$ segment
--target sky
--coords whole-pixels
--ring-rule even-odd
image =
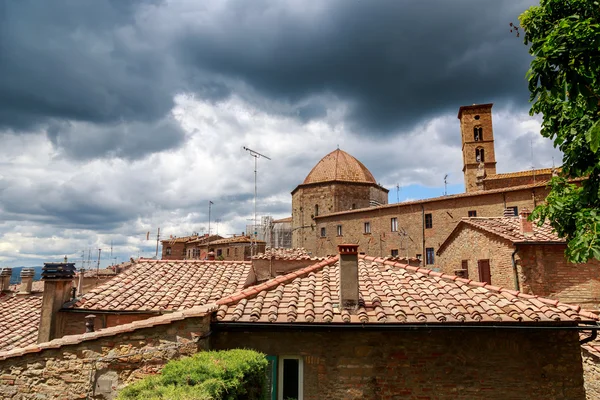
[[[390,189],[390,202],[439,196],[444,193],[444,176],[448,174],[448,194],[464,191],[458,113],[459,106],[492,102],[498,173],[560,164],[561,154],[540,134],[540,116],[529,116],[529,95],[525,76],[531,59],[522,40],[510,32],[510,25],[534,0],[256,0],[220,1],[175,0],[153,1],[89,0],[0,0],[0,266],[32,266],[69,257],[70,261],[97,260],[101,248],[101,265],[154,255],[158,227],[163,238],[207,232],[211,200],[211,232],[226,236],[243,232],[253,217],[254,161],[244,146],[270,157],[257,160],[258,214],[279,218],[291,215],[291,193],[321,158],[338,147],[364,162],[382,186]]]

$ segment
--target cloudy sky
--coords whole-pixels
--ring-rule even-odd
[[[103,248],[103,265],[109,263],[110,244],[117,260],[153,255],[155,242],[146,240],[146,232],[180,236],[208,230],[208,201],[213,201],[211,231],[224,235],[243,232],[253,213],[253,158],[241,148],[245,145],[272,158],[258,160],[258,215],[290,216],[292,190],[321,158],[338,146],[361,160],[390,192],[390,202],[442,195],[444,174],[449,174],[449,193],[463,192],[458,112],[460,105],[493,102],[498,172],[551,166],[553,156],[558,164],[561,156],[539,133],[539,119],[530,117],[525,75],[530,59],[522,40],[509,32],[509,26],[534,0],[274,0],[204,1],[0,0],[0,266],[40,265],[66,255],[77,261],[91,249],[93,260]]]

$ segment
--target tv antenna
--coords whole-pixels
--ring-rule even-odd
[[[254,254],[254,248],[256,245],[256,219],[257,211],[256,213],[257,190],[257,162],[258,158],[264,158],[268,160],[272,160],[269,157],[255,151],[243,145],[243,150],[248,151],[251,156],[254,157],[254,210],[253,229],[253,233],[251,237],[251,256],[255,255]]]
[[[221,219],[220,218],[216,218],[215,220],[216,224],[216,235],[218,235],[218,228],[219,224],[221,221]]]
[[[400,186],[398,182],[396,186],[397,192],[397,203],[399,203],[399,200]]]
[[[208,234],[210,237],[211,227],[211,207],[214,203],[213,202],[209,200],[209,205],[208,222]]]
[[[447,194],[447,182],[448,174],[445,174],[444,179],[444,196],[448,195]]]

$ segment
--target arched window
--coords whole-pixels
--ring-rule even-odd
[[[317,205],[315,205],[314,211],[314,215],[315,217],[319,215],[319,206]]]
[[[482,148],[477,148],[476,151],[476,161],[479,162],[485,162],[484,151],[484,149]]]
[[[475,127],[474,128],[474,141],[482,141],[483,139],[483,131],[481,126],[477,126]]]

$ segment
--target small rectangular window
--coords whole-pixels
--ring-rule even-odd
[[[466,270],[468,270],[468,260],[462,260],[461,265],[461,269]]]
[[[342,225],[337,225],[337,236],[342,236]]]
[[[398,257],[398,249],[392,249],[391,252],[391,256],[394,257]]]
[[[416,258],[419,260],[422,260],[422,254],[416,254]]]
[[[434,248],[426,248],[426,264],[428,265],[432,265],[435,263],[434,258]]]
[[[507,210],[512,210],[512,214],[513,216],[517,216],[519,215],[518,210],[518,206],[514,206],[510,207],[507,207]]]
[[[302,400],[303,398],[303,361],[301,357],[285,357],[281,356],[279,360],[278,389],[278,399],[283,400],[291,399]]]
[[[425,228],[427,229],[431,229],[432,227],[432,214],[425,214]]]
[[[326,237],[326,228],[324,227],[322,227],[320,231],[321,238],[322,237]]]
[[[476,210],[471,210],[469,211],[468,212],[468,217],[476,217],[477,215],[477,214]]]
[[[171,247],[167,247],[166,250],[166,255],[171,255],[172,250]]]
[[[215,255],[219,256],[217,257],[222,256],[222,249],[217,249],[217,254]]]
[[[393,232],[397,232],[398,230],[398,221],[396,217],[392,218],[391,219],[391,231]]]
[[[371,233],[370,222],[365,222],[364,225],[364,233],[367,234]]]

